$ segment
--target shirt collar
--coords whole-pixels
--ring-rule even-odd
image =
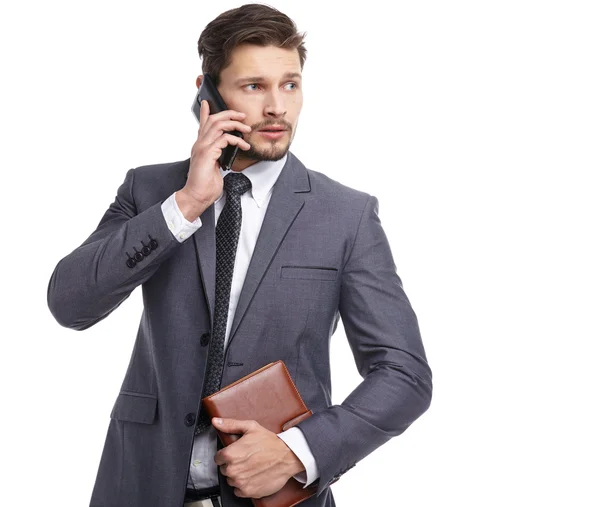
[[[258,207],[262,207],[266,199],[278,178],[287,160],[288,153],[282,159],[275,161],[259,161],[253,164],[241,171],[244,175],[248,177],[251,182],[252,186],[250,193]],[[220,167],[221,176],[223,177],[230,171],[225,171]],[[215,202],[217,202],[222,199],[224,192],[223,192]]]

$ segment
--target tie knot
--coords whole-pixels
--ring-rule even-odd
[[[224,176],[224,187],[228,195],[241,195],[250,190],[252,186],[251,182],[248,177],[241,173],[237,172],[231,172]]]

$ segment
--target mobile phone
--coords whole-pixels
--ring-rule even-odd
[[[207,101],[209,105],[210,114],[214,114],[229,109],[225,103],[210,75],[205,74],[192,105],[192,111],[198,122],[200,122],[200,112],[202,99]],[[221,168],[225,171],[230,171],[238,151],[238,146],[228,144],[222,151],[219,161]],[[227,131],[227,133],[243,138],[242,133],[237,130]]]

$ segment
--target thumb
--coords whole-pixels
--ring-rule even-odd
[[[200,121],[201,127],[205,127],[204,126],[210,114],[210,107],[208,102],[205,98],[201,101],[200,116]]]
[[[235,434],[243,434],[255,428],[256,421],[252,420],[239,420],[231,418],[213,418],[212,421],[214,427],[219,430],[226,433]]]

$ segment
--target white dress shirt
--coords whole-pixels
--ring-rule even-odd
[[[271,196],[274,185],[282,170],[288,155],[277,161],[258,161],[241,172],[248,177],[252,184],[252,189],[241,196],[242,222],[235,261],[231,289],[225,338],[226,346],[239,297],[250,261]],[[214,460],[217,449],[217,439],[216,430],[211,426],[209,430],[197,435],[194,440],[188,482],[188,488],[202,489],[218,485],[218,470]],[[277,434],[304,464],[305,471],[295,475],[295,479],[307,486],[319,477],[316,461],[301,430],[294,427]],[[184,217],[176,202],[175,192],[160,206],[169,228],[179,242],[183,242],[202,226],[200,216],[191,223]],[[226,194],[224,191],[215,202],[215,226],[226,201]],[[227,174],[221,167],[221,176]]]

